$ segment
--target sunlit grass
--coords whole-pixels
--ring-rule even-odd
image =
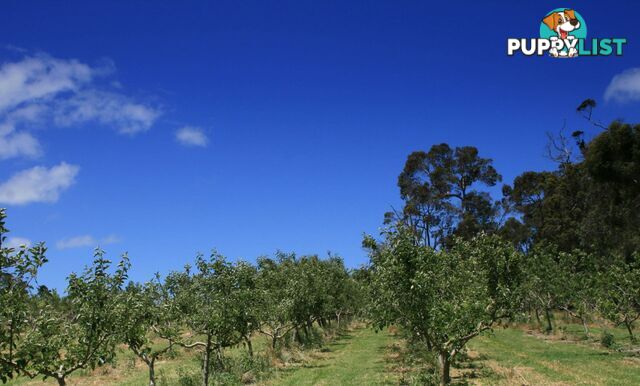
[[[522,330],[512,328],[498,330],[494,333],[477,338],[469,344],[473,359],[491,370],[482,372],[486,377],[487,384],[512,384],[516,382],[529,385],[560,383],[566,384],[623,385],[633,385],[640,384],[640,359],[601,347],[590,341],[582,342],[566,339],[559,336],[546,337],[541,334],[533,335]],[[571,330],[582,326],[570,326]],[[477,383],[484,384],[480,378]]]
[[[586,338],[580,324],[557,321],[555,334],[546,335],[535,329],[519,328],[497,329],[491,334],[486,334],[471,341],[469,345],[468,358],[453,368],[454,382],[484,385],[547,385],[554,384],[633,385],[640,384],[640,357],[628,355],[630,343],[625,329],[606,327],[607,331],[613,334],[619,350],[603,348],[599,342],[602,326],[591,325],[591,338]],[[400,380],[418,379],[415,375],[426,367],[410,369],[417,363],[399,361],[398,356],[403,343],[400,337],[385,331],[377,333],[362,325],[337,334],[334,339],[323,347],[299,352],[285,352],[289,357],[296,356],[290,363],[274,363],[274,370],[264,378],[256,379],[257,384],[273,386],[284,385],[368,385],[398,384]],[[70,385],[117,385],[134,386],[148,384],[147,369],[131,352],[123,348],[118,355],[116,365],[75,374],[67,380]],[[199,364],[197,352],[178,350],[173,357],[168,357],[159,362],[156,369],[159,385],[172,385],[186,375],[198,376]],[[54,380],[42,381],[21,378],[8,385],[56,385]],[[255,353],[265,352],[269,343],[260,335],[254,338]],[[226,351],[227,358],[238,358],[245,354],[245,347],[239,346]]]

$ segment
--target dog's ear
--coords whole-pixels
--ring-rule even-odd
[[[567,17],[569,20],[573,20],[576,19],[575,12],[574,10],[569,9],[565,9],[564,12]]]
[[[543,23],[547,25],[552,31],[555,31],[558,25],[558,16],[555,12],[550,14],[543,19]]]

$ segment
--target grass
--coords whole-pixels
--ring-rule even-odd
[[[116,365],[109,365],[93,370],[79,370],[68,377],[67,384],[75,386],[112,385],[135,386],[148,384],[148,378],[147,367],[140,361],[128,350],[123,349],[118,352]],[[174,359],[164,359],[157,362],[156,367],[157,376],[169,378],[177,377],[181,371],[197,371],[198,367],[197,358],[192,354],[184,353],[180,353],[178,358]],[[8,386],[25,386],[58,385],[54,379],[50,378],[43,382],[41,378],[30,379],[26,377],[20,377],[7,383]]]
[[[594,340],[569,339],[563,335],[546,336],[516,328],[496,330],[494,334],[488,334],[470,341],[468,358],[453,369],[454,381],[459,384],[505,385],[640,385],[640,358],[626,356],[621,353],[599,347],[596,342],[599,330],[594,328]],[[275,386],[304,385],[350,385],[419,384],[418,371],[424,370],[426,366],[413,358],[403,362],[397,355],[403,355],[402,344],[397,337],[386,331],[376,333],[369,329],[363,328],[354,330],[328,345],[328,352],[316,356],[304,366],[282,371],[266,384]],[[566,325],[565,329],[580,334],[579,326]],[[617,339],[624,340],[624,332],[611,329]]]
[[[640,385],[640,358],[628,356],[590,344],[579,343],[569,340],[563,340],[556,337],[546,338],[539,334],[533,335],[520,329],[510,328],[511,329],[498,330],[493,334],[480,337],[469,343],[470,357],[480,366],[492,370],[481,372],[485,376],[471,383],[507,385],[513,384],[534,385]]]
[[[387,365],[384,359],[385,348],[394,341],[393,337],[385,332],[377,333],[367,328],[359,328],[347,333],[341,334],[335,341],[331,343],[308,364],[291,370],[280,371],[278,375],[267,383],[267,385],[289,386],[306,385],[371,385],[394,384],[395,375],[385,371]]]
[[[598,327],[592,328],[592,338],[586,339],[578,324],[561,324],[557,334],[549,336],[519,328],[500,329],[470,341],[468,356],[453,368],[454,381],[459,384],[505,385],[640,385],[640,358],[601,347],[598,342],[601,331]],[[325,347],[299,351],[284,352],[291,360],[276,363],[274,369],[262,378],[256,377],[257,384],[268,386],[307,385],[391,385],[420,383],[419,373],[431,366],[408,355],[401,339],[388,331],[376,332],[363,326],[338,333]],[[117,366],[76,374],[68,380],[70,385],[117,385],[134,386],[147,384],[147,369],[126,350],[119,354]],[[180,353],[174,358],[167,358],[156,365],[160,385],[175,385],[181,375],[198,373],[198,361],[195,353]],[[630,348],[624,329],[610,328],[606,330],[613,334],[619,347]],[[39,380],[19,379],[8,384],[31,386],[56,383],[50,380],[45,383]],[[227,358],[239,358],[245,349],[238,347],[227,351]],[[256,352],[264,350],[266,343],[261,339],[255,339]]]
[[[148,367],[129,350],[125,347],[121,347],[118,351],[115,365],[108,365],[92,370],[80,370],[67,377],[67,385],[74,386],[115,385],[122,386],[136,386],[148,384]],[[178,379],[186,375],[190,376],[199,374],[200,366],[197,350],[185,350],[177,349],[174,355],[166,355],[156,362],[156,378],[158,385],[175,385]],[[10,386],[27,386],[58,385],[54,379],[50,378],[43,382],[41,378],[30,379],[26,377],[20,377],[6,383]],[[241,356],[244,352],[244,348],[239,346],[226,350],[225,354],[229,360],[233,360]],[[254,339],[254,350],[263,350],[267,343],[261,335]]]

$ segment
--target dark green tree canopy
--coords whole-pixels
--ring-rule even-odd
[[[515,179],[512,187],[506,185],[503,190],[504,196],[519,215],[523,225],[527,227],[533,243],[549,242],[568,252],[576,249],[596,253],[604,259],[614,254],[620,253],[628,258],[640,248],[640,163],[640,125],[632,125],[614,121],[611,125],[588,142],[580,143],[583,160],[561,164],[556,171],[525,172]]]
[[[403,170],[398,179],[401,197],[404,201],[403,211],[393,216],[387,216],[387,222],[393,222],[393,218],[399,219],[412,229],[418,242],[434,248],[445,246],[449,238],[453,235],[469,238],[481,231],[492,231],[497,228],[496,217],[499,211],[497,205],[487,193],[476,189],[479,185],[492,186],[501,181],[501,177],[492,165],[492,160],[480,157],[477,148],[469,146],[452,148],[445,143],[432,146],[428,152],[418,151],[411,153],[408,157]]]

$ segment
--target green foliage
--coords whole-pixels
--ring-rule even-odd
[[[264,257],[258,258],[258,286],[261,306],[259,310],[261,323],[260,332],[270,337],[272,341],[272,348],[275,349],[277,342],[295,327],[294,318],[297,294],[295,288],[296,283],[295,260],[295,255],[287,255],[279,252],[276,260]]]
[[[640,211],[640,126],[614,121],[607,127],[593,123],[604,130],[587,142],[582,131],[575,131],[573,135],[583,159],[573,160],[571,156],[562,161],[556,171],[526,172],[515,178],[513,185],[502,188],[505,199],[521,217],[506,222],[500,234],[528,252],[527,277],[524,290],[528,295],[524,308],[533,310],[538,318],[542,312],[546,320],[546,330],[552,330],[551,315],[553,309],[562,309],[583,323],[585,335],[589,335],[589,322],[598,313],[612,322],[626,327],[632,340],[634,325],[639,316],[640,292],[636,284],[638,280],[637,255],[640,250]],[[587,98],[576,110],[590,122],[596,102]]]
[[[609,332],[605,330],[603,330],[600,337],[600,344],[604,347],[609,348],[613,348],[615,344],[615,339],[614,335]]]
[[[195,334],[205,335],[215,340],[214,346],[227,347],[237,344],[240,340],[240,329],[247,329],[244,319],[247,314],[247,310],[252,304],[247,298],[253,284],[251,276],[245,277],[243,270],[244,264],[232,265],[221,255],[214,252],[208,260],[199,255],[196,261],[196,270],[193,274],[189,271],[170,275],[168,280],[171,284],[180,311],[184,316],[184,321]],[[178,281],[180,286],[174,286]]]
[[[16,363],[20,363],[20,372],[31,377],[40,376],[55,378],[60,385],[65,384],[66,377],[77,370],[97,367],[113,360],[115,356],[115,348],[119,340],[119,329],[121,325],[123,312],[122,290],[128,274],[130,264],[125,254],[113,273],[110,272],[111,262],[104,257],[104,252],[97,248],[93,265],[79,275],[71,274],[68,279],[67,294],[64,307],[55,307],[43,297],[34,298],[37,302],[36,307],[27,316],[28,324],[15,351]]]
[[[394,213],[386,216],[386,223],[399,221],[412,230],[417,242],[435,248],[446,246],[453,234],[469,239],[480,231],[494,231],[497,227],[496,217],[500,208],[491,199],[488,194],[474,189],[477,184],[492,186],[501,181],[501,177],[492,165],[492,160],[479,157],[477,148],[469,146],[452,148],[444,143],[432,146],[428,152],[420,151],[411,153],[408,157],[403,170],[398,179],[401,196],[405,203],[402,213]]]
[[[563,282],[562,269],[557,251],[553,246],[541,244],[534,247],[525,260],[525,269],[526,275],[521,289],[526,296],[527,303],[522,305],[526,308],[533,309],[536,313],[543,312],[546,322],[545,331],[549,333],[553,330],[552,319],[552,310],[556,308],[560,302],[559,298],[562,294],[560,288]]]
[[[6,212],[5,208],[0,208],[0,381],[5,382],[17,373],[21,373],[27,363],[28,358],[22,356],[18,349],[22,342],[25,334],[30,327],[29,316],[37,305],[31,301],[30,292],[33,288],[39,268],[48,261],[45,256],[46,248],[43,243],[38,244],[31,248],[23,246],[16,249],[5,247],[6,235],[9,231],[6,227]]]
[[[113,360],[118,339],[117,333],[122,321],[123,305],[121,294],[129,268],[128,257],[124,256],[113,274],[109,272],[111,265],[101,250],[96,250],[94,264],[80,275],[71,274],[68,279],[67,295],[63,303],[55,292],[50,291],[44,287],[39,287],[37,293],[32,293],[37,271],[46,261],[44,244],[38,244],[32,248],[22,247],[18,249],[0,247],[0,379],[4,382],[15,374],[24,375],[33,378],[38,376],[55,378],[61,386],[68,375],[80,369],[93,368]],[[3,208],[0,212],[0,244],[4,243],[7,230],[5,226],[6,213]]]
[[[356,313],[362,305],[361,288],[350,276],[344,266],[342,259],[333,255],[324,261],[315,256],[304,256],[299,258],[292,254],[279,252],[274,260],[264,257],[258,259],[258,275],[257,280],[260,299],[260,332],[271,338],[271,349],[276,349],[278,344],[286,337],[288,333],[294,331],[298,342],[303,343],[302,332],[307,340],[312,332],[312,325],[316,321],[325,327],[334,319],[339,323],[346,318]]]
[[[640,217],[637,212],[640,202],[640,125],[631,125],[615,121],[604,131],[587,144],[583,163],[594,184],[591,205],[593,205],[592,214],[585,219],[585,225],[589,231],[588,237],[595,237],[595,247],[600,251],[608,251],[620,253],[627,258],[632,254],[640,249]],[[600,227],[600,232],[606,227],[604,234],[597,232],[596,227]]]
[[[630,262],[628,263],[621,261],[608,267],[606,271],[600,273],[599,277],[600,285],[600,292],[598,300],[598,307],[604,316],[617,325],[621,325],[627,328],[631,342],[635,342],[636,339],[633,331],[635,322],[640,318],[640,254],[634,254]]]
[[[199,374],[194,372],[188,368],[180,367],[177,370],[177,375],[173,377],[166,376],[163,372],[160,372],[158,378],[158,386],[198,386],[202,385],[202,381]]]
[[[162,283],[158,273],[154,280],[141,284],[129,283],[123,295],[124,304],[122,322],[119,328],[122,340],[138,358],[142,360],[149,368],[150,386],[155,385],[155,364],[157,360],[166,354],[170,354],[174,347],[174,341],[178,341],[183,330],[175,300],[166,285]],[[157,344],[160,339],[164,344]]]
[[[640,201],[640,126],[614,121],[611,125],[588,142],[580,139],[578,143],[584,159],[574,162],[562,162],[555,172],[525,172],[514,180],[513,187],[505,186],[503,193],[514,210],[521,214],[523,224],[528,228],[532,243],[545,242],[556,245],[561,251],[570,252],[576,249],[595,254],[605,261],[611,256],[621,253],[626,259],[640,249],[640,217],[638,213]],[[595,102],[586,100],[583,107],[590,109],[595,106]]]
[[[571,253],[559,253],[558,259],[561,267],[559,274],[560,279],[557,283],[558,296],[556,298],[558,307],[580,321],[584,330],[585,336],[589,337],[589,324],[596,312],[597,304],[597,299],[599,295],[599,286],[596,273],[598,269],[596,256],[576,250]]]
[[[416,244],[410,230],[400,229],[387,231],[383,244],[377,244],[371,239],[366,240],[366,244],[370,245],[373,275],[372,286],[372,314],[378,327],[393,324],[402,326],[412,333],[414,339],[420,341],[439,356],[442,381],[448,383],[450,363],[470,339],[491,328],[503,318],[510,316],[520,306],[520,295],[519,291],[521,256],[512,246],[496,237],[482,235],[470,240],[455,239],[452,248],[447,251],[438,251]]]
[[[184,338],[179,339],[175,342],[184,348],[200,348],[202,352],[202,378],[205,385],[209,383],[212,363],[212,356],[215,352],[215,361],[212,365],[224,369],[223,349],[237,344],[244,339],[250,347],[249,335],[257,328],[257,308],[258,296],[255,286],[255,269],[247,263],[239,262],[234,264],[230,263],[221,255],[214,251],[208,260],[199,255],[196,260],[196,270],[192,273],[190,266],[183,272],[174,272],[167,277],[167,285],[173,296],[181,320],[195,336],[203,336],[203,341]]]
[[[266,378],[273,370],[268,357],[263,354],[250,356],[247,352],[238,357],[228,358],[224,371],[214,372],[213,383],[217,385],[238,385],[242,384],[255,383],[260,380]]]

